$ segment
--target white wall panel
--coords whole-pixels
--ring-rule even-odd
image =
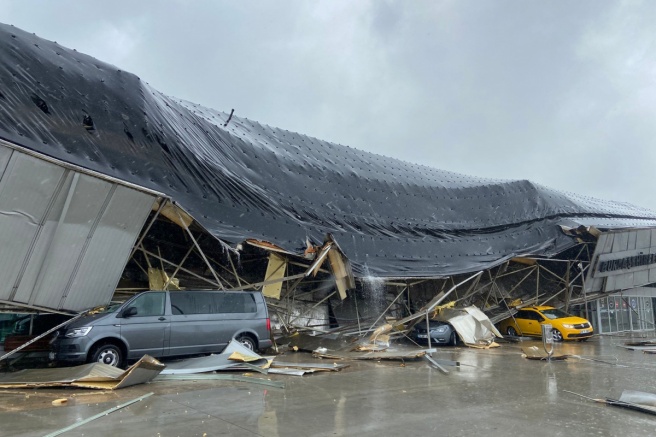
[[[104,213],[90,240],[68,293],[62,306],[68,309],[82,309],[97,305],[99,300],[107,303],[113,295],[117,284],[127,262],[132,248],[149,213],[155,200],[154,196],[120,186],[117,186]]]
[[[643,249],[651,247],[651,230],[647,229],[641,229],[637,231],[636,244],[636,249]]]
[[[71,169],[0,145],[0,299],[35,306],[76,311],[108,302],[113,294],[133,246],[157,196]]]
[[[9,151],[11,156],[0,179],[0,300],[11,300],[16,286],[25,270],[26,264],[39,233],[42,223],[65,170],[53,164],[16,152],[1,146],[2,156],[7,157]]]
[[[74,178],[66,198],[66,202],[52,236],[47,255],[40,270],[39,276],[32,291],[21,286],[15,300],[25,300],[24,296],[29,296],[28,303],[36,305],[54,308],[59,308],[61,298],[66,292],[71,278],[81,259],[86,242],[91,235],[98,218],[103,211],[104,206],[112,186],[110,182],[77,173]]]

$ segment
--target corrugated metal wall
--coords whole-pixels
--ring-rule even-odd
[[[108,302],[111,298],[124,268],[133,245],[156,199],[154,195],[75,171],[4,146],[0,145],[0,300],[56,309],[77,311]]]

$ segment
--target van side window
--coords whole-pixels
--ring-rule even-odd
[[[148,293],[138,296],[135,300],[130,303],[130,307],[135,307],[137,311],[136,317],[153,316],[159,316],[164,315],[165,307],[165,294],[163,291],[158,293]]]
[[[191,292],[177,293],[171,290],[170,295],[172,310],[173,314],[207,314],[230,313],[253,313],[257,312],[257,306],[254,298],[251,293],[233,293]]]
[[[220,301],[218,304],[219,311],[223,313],[252,313],[257,311],[256,304],[253,295],[249,293],[227,293],[222,295]]]
[[[196,314],[209,314],[216,313],[216,306],[214,302],[215,293],[207,292],[190,292],[178,293],[172,290],[170,294],[172,313],[175,314],[191,315]]]

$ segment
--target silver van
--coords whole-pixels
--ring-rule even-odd
[[[150,291],[141,293],[122,304],[113,304],[96,313],[84,316],[59,331],[52,343],[51,358],[58,361],[77,362],[100,362],[114,366],[122,367],[130,360],[136,360],[147,354],[156,358],[208,353],[220,353],[233,338],[252,350],[264,349],[272,345],[268,312],[261,292],[186,291]]]

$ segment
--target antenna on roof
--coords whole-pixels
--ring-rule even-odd
[[[234,109],[232,109],[230,114],[227,120],[224,124],[223,126],[226,127],[230,121],[234,113]]]

